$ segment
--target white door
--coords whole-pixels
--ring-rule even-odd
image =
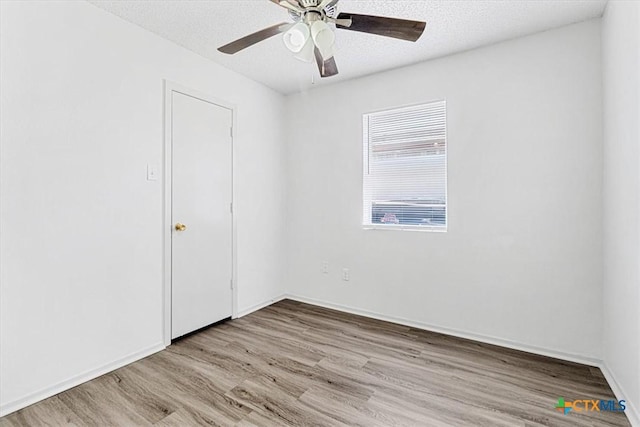
[[[231,213],[232,191],[232,141],[231,137],[232,111],[228,109],[204,100],[172,91],[171,128],[172,160],[172,188],[171,291],[172,295],[171,308],[172,338],[178,337],[231,316],[232,310],[231,280],[232,276],[232,218]]]

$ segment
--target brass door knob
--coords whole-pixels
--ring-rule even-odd
[[[175,225],[175,229],[178,231],[185,231],[187,227],[184,224],[180,223],[176,223]]]

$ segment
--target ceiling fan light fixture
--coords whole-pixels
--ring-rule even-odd
[[[311,36],[315,45],[319,50],[324,60],[326,60],[333,57],[334,51],[333,47],[335,43],[335,35],[330,26],[324,21],[319,20],[312,23],[310,28]]]
[[[298,53],[302,51],[311,39],[310,29],[305,23],[299,22],[289,29],[283,36],[283,40],[285,45],[290,51],[294,53]]]

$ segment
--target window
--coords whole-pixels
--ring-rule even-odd
[[[446,230],[447,222],[447,181],[446,104],[444,100],[426,104],[372,113],[363,115],[363,226],[370,228]]]

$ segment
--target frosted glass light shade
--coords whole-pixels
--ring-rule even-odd
[[[296,24],[286,32],[283,36],[283,40],[285,45],[291,52],[295,53],[299,53],[305,46],[309,40],[311,40],[310,34],[310,30],[307,24],[301,22]]]
[[[329,25],[323,21],[315,21],[311,26],[310,33],[311,31],[311,36],[315,44],[318,48],[323,59],[326,60],[332,57],[334,53],[333,47],[335,42],[335,35]]]
[[[315,47],[313,39],[310,36],[307,41],[300,51],[294,57],[305,62],[312,62],[314,59],[314,49]]]

